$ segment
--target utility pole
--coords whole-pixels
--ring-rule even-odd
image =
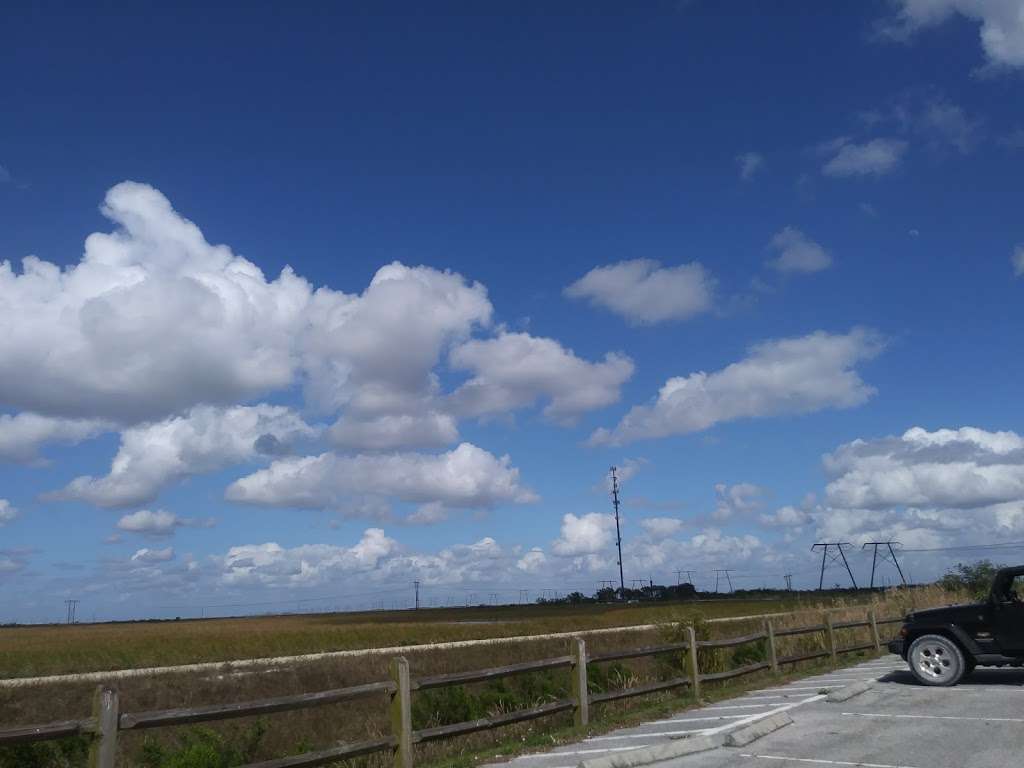
[[[624,599],[625,595],[622,555],[622,546],[620,520],[619,508],[620,504],[619,497],[619,490],[616,467],[612,466],[610,470],[612,481],[612,494],[616,526],[616,542],[618,554],[618,563],[620,574],[620,599]]]
[[[785,574],[784,578],[786,582],[786,587],[787,591],[792,591],[792,578],[793,574]]]
[[[892,540],[877,542],[875,541],[863,543],[862,550],[867,549],[870,545],[873,549],[872,567],[870,588],[874,588],[876,565],[879,558],[879,547],[884,547],[888,550],[888,554],[883,550],[881,557],[882,561],[890,562],[894,565],[899,573],[903,586],[907,583],[897,559],[894,547],[898,548],[902,546],[900,542]]]
[[[841,558],[851,580],[853,587],[857,590],[857,585],[845,555],[845,549],[853,546],[848,542],[821,542],[812,545],[812,551],[816,550],[820,548],[822,551],[822,556],[821,573],[819,583],[819,592],[823,587],[823,579],[827,561],[831,549],[834,548],[839,554],[831,556],[831,562],[836,562]]]
[[[76,623],[76,614],[77,606],[80,601],[77,599],[68,599],[64,601],[66,608],[66,623],[70,625]]]
[[[729,591],[731,594],[734,590],[731,581],[730,574],[734,569],[715,569],[716,578],[715,591],[717,593],[719,589],[719,581],[722,574],[724,574],[729,587]]]
[[[414,606],[415,610],[419,610],[420,606],[420,581],[416,580],[413,582],[415,593],[415,601]]]

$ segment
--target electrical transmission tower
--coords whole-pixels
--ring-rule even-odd
[[[793,574],[785,574],[784,579],[785,579],[787,591],[792,591],[792,578]]]
[[[726,580],[728,584],[730,594],[734,591],[730,575],[733,569],[715,569],[716,578],[715,587],[716,594],[719,590],[720,577],[724,574]]]
[[[827,563],[837,562],[841,559],[848,573],[854,588],[856,589],[857,585],[845,555],[845,549],[853,546],[848,542],[822,542],[812,545],[812,551],[816,550],[820,548],[822,551],[822,556],[821,573],[819,583],[819,592],[823,587],[823,582],[824,574]],[[829,554],[832,549],[836,550],[837,554]]]
[[[77,606],[80,601],[77,599],[68,599],[64,601],[66,608],[66,624],[76,624],[76,616]]]
[[[413,584],[415,592],[415,602],[414,604],[415,610],[419,610],[420,606],[420,581],[416,580]]]
[[[617,468],[613,465],[610,470],[612,481],[612,495],[616,526],[616,542],[618,554],[618,563],[620,574],[620,599],[624,599],[625,595],[622,555],[622,546],[619,507],[620,506],[619,495],[619,487],[617,477]]]
[[[862,550],[866,549],[870,546],[873,547],[873,555],[870,588],[874,588],[875,575],[877,562],[879,558],[884,562],[891,562],[896,568],[899,574],[904,587],[907,583],[898,561],[895,550],[902,546],[900,542],[893,540],[880,542],[867,542],[863,544]],[[880,555],[879,547],[885,548]]]

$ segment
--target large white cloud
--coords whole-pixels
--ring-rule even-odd
[[[827,486],[827,501],[834,506],[873,509],[886,509],[894,507],[935,507],[970,509],[1001,503],[1024,500],[1024,439],[1012,432],[990,432],[976,428],[942,429],[930,432],[916,426],[900,436],[867,441],[860,439],[844,445],[825,457],[825,467],[834,478]]]
[[[85,476],[77,478],[61,491],[51,494],[52,498],[87,501],[104,507],[126,507],[149,502],[167,485],[186,476],[216,470],[263,455],[274,456],[287,451],[289,446],[297,441],[314,437],[318,431],[307,424],[291,410],[282,406],[258,405],[227,408],[196,406],[187,415],[127,429],[122,434],[120,447],[107,476],[100,478]]]
[[[436,383],[432,371],[445,345],[490,322],[492,309],[483,285],[469,283],[457,274],[396,263],[380,268],[362,295],[349,295],[326,288],[316,289],[288,268],[270,282],[255,265],[223,246],[208,244],[198,227],[177,213],[162,193],[142,183],[124,182],[108,191],[102,211],[115,224],[114,232],[89,235],[81,262],[65,269],[31,256],[25,259],[19,274],[8,261],[0,263],[0,313],[9,320],[0,341],[0,405],[50,416],[108,419],[126,424],[162,418],[198,404],[232,404],[293,386],[301,373],[309,402],[330,412],[345,406],[359,414],[402,413],[433,393]]]
[[[622,384],[632,376],[634,368],[631,359],[619,354],[608,354],[603,361],[594,363],[581,359],[552,339],[537,337],[524,333],[503,333],[493,339],[468,341],[452,350],[450,360],[454,368],[471,371],[472,377],[451,395],[450,408],[461,416],[476,417],[504,413],[532,405],[539,400],[545,400],[544,415],[555,422],[572,423],[581,413],[604,407],[618,401]]]
[[[857,364],[877,355],[883,345],[877,334],[862,328],[841,335],[818,332],[802,337],[768,341],[754,346],[746,358],[713,373],[697,372],[687,376],[668,379],[651,405],[633,407],[613,430],[599,429],[590,438],[592,444],[620,444],[638,440],[688,433],[706,429],[717,423],[745,418],[807,413],[829,408],[847,408],[862,404],[876,392],[863,381],[854,369]]]
[[[681,320],[712,309],[715,280],[703,266],[697,262],[671,267],[662,267],[659,262],[649,259],[637,259],[595,268],[565,289],[565,296],[589,300],[591,304],[605,308],[636,324],[653,324],[671,320]]]
[[[714,486],[715,493],[717,498],[716,507],[712,514],[713,519],[720,521],[728,520],[736,516],[743,516],[759,508],[765,493],[765,489],[752,483],[741,483],[730,485],[719,483]]]
[[[527,503],[537,500],[535,494],[520,483],[518,469],[512,466],[508,456],[499,458],[470,443],[463,443],[453,449],[438,455],[409,453],[344,456],[329,452],[314,456],[284,458],[274,462],[267,468],[235,481],[228,489],[226,495],[231,501],[274,506],[326,509],[345,509],[355,497],[394,497],[406,502],[425,504],[434,503],[453,508],[488,508],[505,503]]]
[[[41,463],[40,449],[44,444],[52,442],[75,444],[93,437],[112,428],[111,424],[91,419],[71,419],[50,417],[28,412],[23,412],[13,415],[5,414],[0,416],[0,460],[31,464]]]
[[[919,29],[940,24],[956,14],[960,14],[972,20],[980,22],[980,38],[983,50],[991,64],[1008,67],[1024,67],[1024,7],[1019,0],[893,0],[899,6],[899,15],[896,21],[885,24],[882,31],[893,37],[904,38]]]
[[[863,143],[856,143],[847,138],[840,138],[827,145],[832,155],[821,168],[824,175],[836,177],[867,176],[881,176],[891,171],[898,165],[908,146],[907,141],[890,138],[876,138]]]

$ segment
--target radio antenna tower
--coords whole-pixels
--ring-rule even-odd
[[[618,563],[620,574],[620,599],[624,599],[625,595],[624,579],[622,557],[622,546],[619,508],[620,504],[619,497],[619,487],[617,477],[617,468],[613,465],[610,469],[612,484],[612,495],[616,526],[616,541],[618,556]]]

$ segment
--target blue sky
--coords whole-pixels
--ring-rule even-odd
[[[1024,243],[1019,182],[1024,154],[1024,12],[1016,0],[907,0],[842,4],[694,2],[515,4],[372,4],[174,8],[26,5],[5,11],[5,116],[0,129],[0,450],[0,618],[33,621],[61,618],[64,598],[80,598],[83,618],[234,612],[215,605],[265,602],[277,608],[405,604],[417,578],[433,602],[593,588],[616,571],[604,474],[612,463],[624,468],[625,577],[673,581],[675,569],[696,569],[698,586],[711,586],[714,568],[733,567],[742,586],[816,583],[813,541],[899,539],[909,550],[1024,540],[1024,434],[1019,399]],[[906,553],[913,577],[932,577],[966,552]],[[855,573],[866,581],[871,562],[854,554]]]

